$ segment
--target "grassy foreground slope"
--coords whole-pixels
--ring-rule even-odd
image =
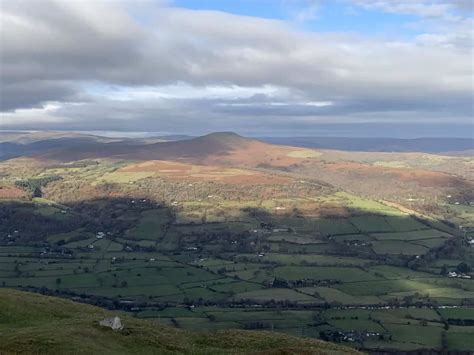
[[[0,354],[19,353],[106,353],[110,354],[147,353],[238,354],[253,353],[276,354],[292,353],[307,354],[357,354],[357,351],[316,340],[300,339],[275,333],[236,330],[202,334],[188,332],[119,314],[124,325],[124,331],[116,332],[98,325],[99,321],[105,317],[115,316],[118,312],[111,312],[92,306],[75,303],[67,300],[7,289],[0,289]]]

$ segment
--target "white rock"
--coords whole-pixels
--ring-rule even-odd
[[[100,325],[106,327],[108,327],[115,331],[122,330],[123,328],[123,326],[119,317],[115,316],[117,317],[107,318],[99,322]]]

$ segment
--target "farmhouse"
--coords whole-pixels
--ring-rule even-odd
[[[459,274],[455,272],[449,272],[448,275],[448,277],[454,278],[454,277],[458,278],[471,279],[471,276],[466,274],[460,273]]]

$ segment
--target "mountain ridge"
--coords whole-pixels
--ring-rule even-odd
[[[93,158],[110,157],[124,159],[153,160],[191,160],[194,162],[203,163],[211,157],[223,157],[241,149],[259,151],[273,145],[266,143],[257,140],[243,137],[235,133],[229,132],[215,132],[207,135],[184,140],[159,142],[130,144],[123,144],[123,142],[95,143],[87,144],[81,147],[75,146],[52,150],[32,155],[44,159],[67,161]]]

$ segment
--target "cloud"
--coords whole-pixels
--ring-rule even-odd
[[[26,109],[41,106],[44,102],[57,100],[66,101],[74,100],[74,96],[77,94],[73,83],[51,80],[24,80],[17,82],[13,81],[9,83],[1,83],[0,106],[4,111],[18,109],[16,108]]]
[[[303,22],[315,20],[319,18],[319,14],[321,9],[321,0],[283,0],[283,4],[289,14],[291,19],[297,22]]]
[[[40,105],[46,99],[62,99],[79,90],[78,81],[113,80],[117,73],[129,65],[133,66],[141,55],[140,50],[144,35],[143,31],[134,23],[126,12],[111,3],[91,2],[70,1],[19,1],[3,2],[0,17],[2,31],[1,40],[1,59],[2,109],[22,108]],[[107,21],[104,21],[103,14],[107,14]],[[24,92],[17,89],[23,86]]]
[[[370,9],[378,9],[387,12],[402,14],[422,16],[423,17],[433,17],[444,18],[453,16],[453,11],[456,10],[462,11],[460,15],[472,15],[473,7],[471,0],[348,0],[355,5],[364,7]]]
[[[271,127],[272,122],[307,125],[311,122],[363,120],[363,116],[382,120],[393,120],[396,111],[400,121],[415,120],[425,121],[442,119],[468,122],[472,113],[472,42],[466,30],[471,22],[469,18],[449,26],[452,31],[448,33],[444,19],[439,24],[441,32],[426,32],[412,39],[390,40],[357,35],[305,32],[296,29],[284,21],[241,16],[215,11],[198,11],[173,7],[165,3],[140,2],[138,7],[126,2],[44,1],[5,2],[0,17],[3,31],[1,39],[1,109],[10,112],[2,114],[2,123],[11,127],[30,127],[43,123],[52,127],[63,120],[63,128],[86,129],[137,128],[176,131],[204,125],[216,128],[248,127],[252,126]],[[429,18],[443,16],[441,9],[452,9],[454,2],[402,1],[378,1],[352,0],[360,6],[375,7],[384,11],[415,14]]]
[[[403,14],[416,15],[426,17],[438,17],[445,16],[451,8],[451,5],[447,3],[434,3],[430,1],[408,1],[404,0],[400,1],[395,0],[387,1],[354,0],[353,2],[357,5],[372,9],[380,9],[387,12]]]

